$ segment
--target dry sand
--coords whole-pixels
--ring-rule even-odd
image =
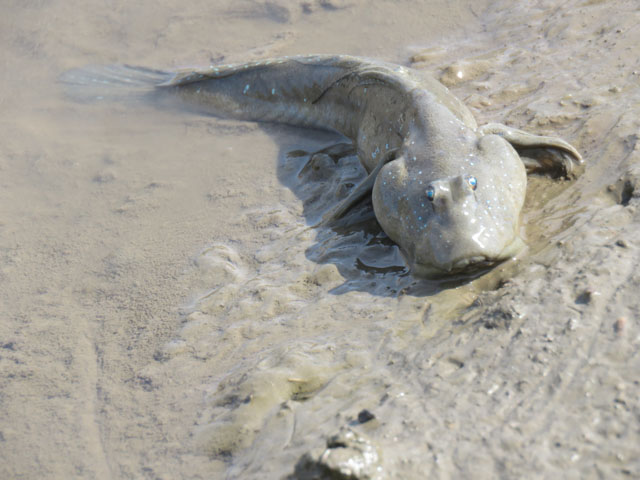
[[[640,478],[640,88],[640,10],[635,0],[505,1],[410,1],[312,0],[157,2],[8,1],[4,1],[0,34],[0,478],[310,478],[351,461],[359,478]],[[425,282],[409,276],[400,254],[370,218],[370,205],[359,208],[360,224],[336,230],[307,228],[307,220],[345,194],[342,184],[356,182],[364,174],[352,157],[336,167],[327,156],[315,156],[316,169],[302,169],[310,155],[341,140],[326,133],[216,119],[136,101],[76,103],[65,97],[56,77],[68,69],[90,64],[125,63],[164,68],[298,53],[346,53],[382,59],[430,71],[470,105],[480,122],[496,121],[569,140],[585,155],[585,173],[574,182],[531,178],[524,220],[528,249],[520,258],[469,282]]]

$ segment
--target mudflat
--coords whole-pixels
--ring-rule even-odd
[[[350,473],[354,478],[640,477],[640,353],[639,302],[640,94],[640,10],[635,1],[484,2],[244,1],[175,3],[8,2],[0,20],[0,82],[0,478],[311,478]],[[480,123],[500,122],[538,134],[564,137],[584,155],[584,173],[572,181],[529,176],[521,233],[528,246],[520,256],[476,277],[422,280],[410,275],[399,248],[382,233],[366,201],[334,228],[309,228],[309,223],[344,198],[367,174],[353,155],[338,159],[343,138],[324,132],[214,118],[176,104],[167,105],[136,97],[72,99],[57,79],[64,71],[88,65],[129,64],[169,70],[308,53],[361,55],[429,72],[469,107]]]

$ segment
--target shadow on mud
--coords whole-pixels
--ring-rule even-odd
[[[465,275],[451,276],[439,279],[426,279],[413,276],[400,249],[382,230],[375,217],[370,196],[351,209],[343,218],[327,223],[321,223],[322,215],[348,196],[349,192],[367,176],[355,153],[354,146],[344,137],[326,132],[276,126],[264,125],[265,129],[279,142],[280,148],[277,171],[280,182],[292,190],[303,204],[303,213],[306,223],[315,230],[315,242],[304,252],[308,259],[319,264],[334,264],[345,280],[343,284],[331,290],[334,295],[354,291],[363,291],[382,296],[395,296],[406,294],[421,296],[433,295],[443,290],[466,284],[488,272],[484,270]]]

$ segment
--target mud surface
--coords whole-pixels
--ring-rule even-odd
[[[192,2],[187,6],[165,2],[5,2],[0,23],[0,433],[0,478],[469,478],[640,478],[640,143],[640,9],[635,1],[449,2],[306,0]],[[93,64],[123,63],[168,68],[299,53],[345,53],[377,58],[429,71],[469,105],[480,122],[498,121],[537,133],[563,136],[583,153],[586,171],[575,181],[530,177],[523,231],[529,247],[519,258],[474,279],[416,280],[407,270],[400,251],[381,232],[366,201],[335,229],[309,229],[309,222],[344,196],[365,174],[354,157],[339,155],[341,138],[326,133],[216,119],[135,100],[78,103],[66,97],[56,78],[67,69]]]

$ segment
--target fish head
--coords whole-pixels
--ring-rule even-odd
[[[433,165],[433,157],[429,157],[429,162],[411,162],[405,155],[390,162],[381,169],[375,183],[372,196],[375,214],[384,231],[397,243],[408,257],[414,273],[421,276],[436,276],[473,271],[489,267],[514,256],[525,244],[519,236],[520,219],[526,186],[526,173],[521,160],[510,144],[498,136],[488,135],[479,139],[472,150],[465,151],[460,158],[446,158],[447,166]]]

